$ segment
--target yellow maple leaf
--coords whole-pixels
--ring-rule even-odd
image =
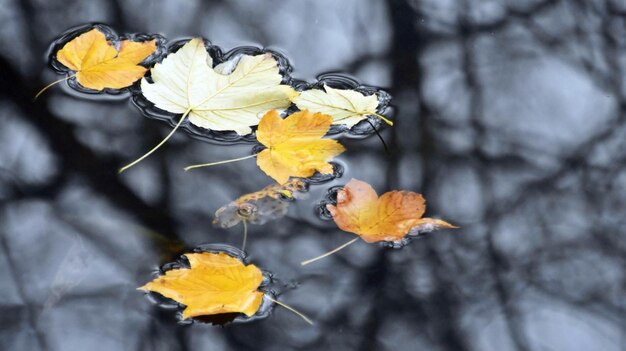
[[[333,166],[327,163],[346,149],[336,140],[322,138],[328,131],[332,122],[332,117],[323,114],[304,111],[297,112],[284,119],[281,118],[277,111],[273,110],[264,115],[260,123],[256,134],[257,140],[267,148],[257,154],[257,165],[268,175],[274,179],[280,184],[286,183],[290,177],[306,178],[311,176],[317,171],[324,174],[329,174],[333,173]]]
[[[189,262],[191,268],[171,269],[138,289],[152,291],[174,300],[187,306],[183,312],[183,319],[193,317],[226,313],[242,313],[249,317],[257,312],[261,304],[264,293],[258,290],[263,280],[263,273],[254,264],[246,265],[239,260],[224,253],[205,253],[189,253],[185,255]]]
[[[106,88],[120,89],[130,86],[137,80],[145,75],[147,69],[138,64],[156,51],[156,44],[155,40],[136,42],[128,40],[122,40],[118,51],[115,46],[108,42],[104,34],[95,28],[78,36],[67,43],[57,52],[56,57],[58,61],[74,72],[78,83],[84,87],[96,90],[102,90]]]
[[[306,90],[291,98],[297,107],[302,110],[306,109],[312,112],[327,114],[333,117],[333,124],[345,124],[349,129],[362,120],[366,119],[368,115],[373,115],[378,117],[390,125],[394,125],[390,120],[376,112],[379,102],[376,94],[367,96],[355,90],[345,89],[334,89],[324,84],[324,90],[318,89]]]

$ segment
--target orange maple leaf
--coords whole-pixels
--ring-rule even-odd
[[[356,234],[358,237],[327,253],[313,259],[302,262],[303,265],[310,263],[336,252],[353,243],[359,238],[369,243],[384,241],[396,242],[401,240],[408,234],[417,234],[445,228],[458,228],[442,220],[422,217],[425,211],[425,201],[421,194],[407,191],[389,191],[379,197],[371,185],[356,179],[351,179],[337,194],[337,205],[328,204],[326,206],[337,226],[342,230]]]
[[[84,87],[96,90],[102,90],[106,88],[120,89],[129,86],[145,75],[147,69],[138,64],[156,51],[156,40],[136,42],[128,40],[121,40],[118,51],[115,46],[108,42],[104,34],[95,28],[78,36],[67,43],[56,54],[57,60],[71,70],[75,71],[76,80]]]
[[[259,123],[256,135],[259,142],[268,148],[257,154],[257,164],[266,174],[275,179],[278,183],[283,184],[291,177],[297,177],[306,178],[311,176],[317,171],[324,174],[329,174],[333,173],[333,166],[327,163],[346,149],[336,140],[321,138],[329,131],[332,121],[332,116],[319,113],[312,114],[306,110],[297,112],[284,119],[281,118],[277,111],[273,110],[266,113]]]
[[[407,191],[389,191],[379,197],[371,185],[356,179],[351,179],[337,194],[337,206],[328,203],[327,207],[339,229],[359,235],[365,241],[370,243],[381,241],[396,241],[400,240],[411,231],[423,232],[443,228],[457,228],[443,220],[422,217],[425,211],[425,201],[421,194]]]
[[[246,265],[239,260],[224,253],[191,253],[185,254],[190,264],[191,268],[174,269],[166,271],[164,275],[158,277],[138,289],[156,292],[183,304],[187,307],[183,310],[183,319],[193,317],[226,313],[244,313],[248,318],[257,312],[261,304],[264,294],[258,289],[263,280],[263,273],[254,264]]]

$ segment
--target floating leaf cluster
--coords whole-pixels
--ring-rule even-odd
[[[245,248],[247,228],[246,223],[261,224],[285,216],[289,203],[308,190],[309,185],[324,182],[342,174],[331,161],[346,149],[330,135],[361,135],[373,132],[384,123],[394,125],[384,114],[391,97],[381,89],[363,86],[344,76],[320,76],[317,83],[307,83],[290,77],[291,67],[287,59],[275,51],[246,47],[237,48],[226,53],[200,37],[168,44],[160,35],[131,34],[119,36],[107,26],[99,24],[74,29],[61,36],[51,47],[50,65],[66,77],[44,88],[38,95],[54,84],[66,81],[71,88],[83,93],[129,94],[145,116],[167,121],[174,128],[161,142],[138,159],[121,168],[120,173],[137,164],[161,147],[179,128],[208,141],[233,142],[245,141],[258,143],[252,154],[235,159],[188,166],[186,170],[255,158],[259,168],[276,182],[259,191],[244,195],[217,210],[213,223],[226,229],[243,222]],[[227,315],[258,316],[264,301],[281,305],[310,322],[308,318],[272,297],[266,286],[268,281],[264,272],[228,247],[184,253],[181,263],[169,264],[156,278],[139,289],[156,293],[182,304],[182,319]],[[442,228],[457,228],[445,221],[423,217],[426,202],[420,194],[406,191],[390,191],[379,197],[369,184],[353,179],[336,192],[336,201],[325,205],[325,209],[340,229],[358,235],[353,240],[321,256],[301,263],[307,264],[329,255],[351,244],[360,238],[369,243],[382,242],[397,246],[416,234]]]

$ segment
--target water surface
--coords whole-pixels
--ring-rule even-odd
[[[626,43],[625,7],[621,1],[575,2],[544,0],[510,1],[369,0],[211,1],[62,1],[6,0],[0,8],[0,88],[0,348],[8,350],[397,350],[585,350],[623,351],[626,344],[626,250],[623,215],[626,204],[624,68]],[[287,216],[260,226],[249,225],[248,260],[273,274],[282,290],[280,299],[309,315],[317,323],[312,327],[285,309],[276,308],[267,319],[221,327],[202,324],[180,325],[175,310],[159,307],[137,290],[161,264],[177,260],[181,252],[209,243],[241,244],[241,226],[221,230],[211,225],[214,211],[243,194],[261,189],[271,182],[251,160],[193,172],[182,171],[186,165],[249,155],[252,145],[215,145],[179,132],[162,150],[120,176],[116,170],[148,149],[170,131],[168,124],[144,117],[128,98],[87,99],[59,85],[33,103],[35,92],[59,76],[46,66],[47,46],[69,27],[95,22],[104,22],[120,33],[158,33],[171,40],[199,35],[226,50],[245,45],[264,46],[283,54],[295,68],[291,75],[312,84],[320,73],[346,73],[364,84],[382,87],[392,95],[394,127],[381,130],[391,152],[387,155],[376,136],[341,140],[349,149],[336,160],[343,170],[341,177],[310,188],[306,198],[290,204]],[[463,229],[427,234],[400,250],[358,243],[330,258],[302,268],[298,264],[352,239],[319,216],[318,206],[330,188],[344,184],[353,177],[372,183],[377,190],[403,189],[422,192],[428,201],[427,216],[447,219]]]

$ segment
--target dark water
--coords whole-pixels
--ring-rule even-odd
[[[578,1],[531,0],[511,1],[376,1],[286,0],[278,1],[61,1],[3,0],[0,5],[0,126],[0,350],[398,350],[626,350],[626,89],[626,3],[618,0]],[[170,130],[168,124],[144,117],[127,97],[87,98],[59,84],[34,103],[31,98],[45,84],[59,78],[46,64],[46,50],[52,41],[70,27],[95,22],[104,22],[120,33],[159,33],[170,40],[201,35],[225,50],[244,45],[264,46],[283,54],[293,66],[292,77],[312,83],[323,72],[343,72],[368,85],[382,87],[392,95],[394,127],[381,130],[391,152],[388,156],[376,136],[342,139],[348,150],[337,159],[343,176],[325,183],[312,185],[304,197],[290,204],[288,216],[259,226],[249,225],[248,260],[273,274],[281,300],[309,315],[317,323],[312,327],[284,308],[276,307],[268,318],[224,327],[178,324],[175,308],[161,308],[138,290],[163,263],[178,260],[180,253],[206,243],[241,244],[241,226],[223,229],[212,226],[213,212],[244,193],[259,190],[271,182],[251,160],[185,173],[186,165],[249,155],[252,144],[215,145],[179,132],[162,150],[120,176],[116,170],[154,145]],[[299,262],[334,248],[352,238],[319,216],[318,204],[330,189],[354,177],[370,182],[377,190],[404,189],[422,192],[428,201],[427,216],[443,218],[463,228],[426,235],[400,250],[358,243],[329,258],[301,268]]]

